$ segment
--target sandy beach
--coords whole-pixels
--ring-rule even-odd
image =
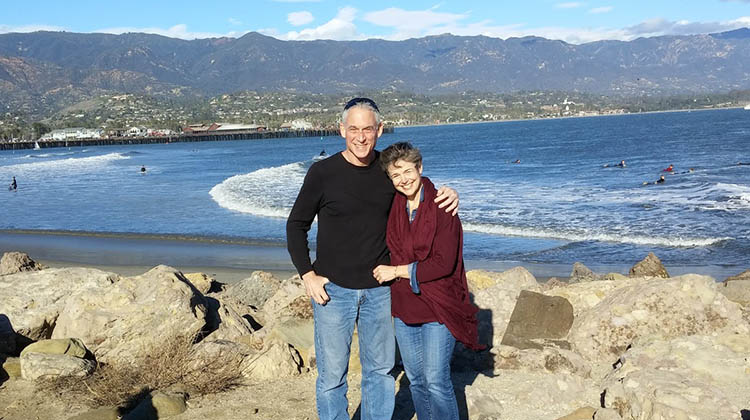
[[[0,253],[15,251],[25,252],[37,261],[51,267],[68,267],[72,266],[91,267],[128,276],[139,275],[160,264],[171,266],[184,272],[202,272],[223,283],[232,283],[250,276],[253,271],[259,270],[269,272],[282,279],[287,279],[297,274],[284,245],[265,243],[252,244],[248,243],[176,236],[139,235],[23,230],[0,230]],[[509,261],[465,260],[466,270],[481,269],[501,272],[520,265],[530,271],[541,283],[553,277],[565,280],[571,274],[573,264],[557,264]],[[691,273],[709,275],[720,281],[739,272],[735,269],[718,266],[672,266],[665,262],[671,275]],[[585,261],[585,265],[597,273],[617,272],[624,275],[636,261],[624,261],[620,264],[596,265]]]

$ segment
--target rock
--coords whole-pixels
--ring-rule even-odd
[[[548,290],[559,287],[565,287],[569,284],[561,280],[556,277],[551,277],[543,284],[545,292],[547,290]]]
[[[749,363],[746,355],[750,353],[750,338],[745,334],[723,334],[716,336],[708,335],[681,337],[671,340],[656,340],[640,346],[634,346],[625,353],[618,368],[608,375],[603,382],[605,407],[616,410],[623,419],[687,419],[692,418],[704,420],[738,418],[738,412],[747,406],[747,391],[750,387]]]
[[[9,319],[5,314],[0,313],[0,354],[16,354],[16,332],[14,331]]]
[[[98,290],[109,287],[120,279],[117,274],[86,268],[52,268],[41,271],[29,271],[0,276],[0,309],[0,314],[5,314],[16,333],[16,352],[20,352],[24,346],[33,341],[50,338],[59,316],[69,299],[74,299],[80,294],[89,294]],[[75,337],[78,335],[72,334],[63,337]]]
[[[481,309],[477,315],[479,322],[479,332],[480,342],[494,347],[500,345],[513,309],[521,290],[540,291],[541,287],[531,273],[521,267],[517,267],[502,273],[491,273],[473,270],[471,276],[475,281],[473,296],[474,303]],[[481,287],[477,286],[477,282],[481,282]]]
[[[253,329],[247,319],[237,313],[233,306],[225,304],[220,298],[209,295],[205,298],[208,311],[206,317],[206,330],[210,332],[203,340],[228,340],[235,341],[240,337],[253,334]]]
[[[639,262],[632,267],[629,272],[629,277],[655,277],[668,278],[670,277],[666,269],[662,264],[659,258],[652,252],[650,252],[645,259]]]
[[[570,275],[570,283],[584,282],[588,282],[598,280],[598,276],[591,270],[583,264],[579,262],[575,262],[572,271]]]
[[[601,277],[601,280],[610,281],[624,281],[628,279],[628,277],[623,275],[619,273],[611,272]]]
[[[470,292],[473,294],[485,289],[492,287],[499,283],[512,283],[526,286],[527,289],[537,285],[536,278],[524,268],[519,266],[500,273],[481,270],[471,270],[467,272],[467,280]]]
[[[63,376],[85,377],[93,372],[96,366],[94,361],[84,359],[72,356],[61,354],[45,354],[41,353],[27,352],[20,359],[21,370],[22,378],[28,380],[48,379]]]
[[[87,348],[81,340],[74,338],[67,338],[63,339],[53,339],[41,340],[31,344],[24,349],[21,353],[22,358],[27,353],[31,352],[45,354],[49,354],[66,355],[74,357],[83,358],[89,353]]]
[[[122,420],[131,420],[162,419],[178,415],[187,410],[186,395],[178,392],[162,391],[154,391],[139,403],[136,408],[124,416]]]
[[[494,358],[493,374],[502,375],[508,370],[517,370],[529,372],[543,372],[572,374],[587,378],[590,376],[591,369],[588,363],[579,355],[569,350],[557,348],[548,347],[541,350],[535,349],[525,349],[523,350],[508,346],[502,346],[496,350],[497,353]]]
[[[290,319],[276,325],[268,334],[267,339],[270,340],[277,339],[293,346],[298,352],[302,360],[302,366],[307,367],[311,367],[312,363],[312,354],[314,347],[314,324],[312,319]]]
[[[178,270],[164,266],[158,266],[143,275],[124,278],[109,287],[95,288],[68,298],[64,309],[58,318],[52,337],[78,337],[90,347],[99,362],[109,363],[115,360],[129,362],[140,358],[151,352],[167,339],[172,337],[197,335],[204,328],[207,309],[205,299],[184,278]]]
[[[213,279],[207,275],[203,273],[198,272],[196,273],[188,273],[184,274],[185,279],[197,289],[200,293],[205,295],[211,290],[213,283]]]
[[[573,307],[565,298],[554,296],[547,296],[543,294],[522,290],[519,295],[502,339],[501,344],[512,346],[522,349],[533,348],[542,349],[544,341],[564,340],[573,322]]]
[[[599,408],[594,415],[593,420],[623,420],[622,418],[616,410],[605,408]]]
[[[301,362],[298,354],[291,349],[288,344],[277,341],[268,341],[266,345],[259,353],[244,361],[241,368],[242,373],[246,378],[254,380],[268,380],[299,375]]]
[[[556,420],[590,420],[593,418],[594,414],[597,410],[592,407],[588,406],[586,407],[582,407],[567,415],[559,418]]]
[[[750,307],[750,270],[746,270],[741,274],[727,278],[719,287],[719,291],[723,294],[730,300],[739,304],[745,307]]]
[[[68,418],[67,420],[118,420],[122,417],[119,409],[114,407],[102,407],[96,409],[85,412]]]
[[[311,300],[306,294],[303,282],[297,275],[282,283],[280,287],[273,296],[270,297],[256,314],[259,321],[265,328],[273,327],[275,324],[283,322],[289,319],[313,319]]]
[[[254,271],[251,276],[231,285],[227,289],[227,293],[231,295],[241,303],[256,308],[261,308],[266,302],[270,298],[281,288],[282,282],[270,273],[259,271]]]
[[[593,308],[584,311],[576,317],[568,337],[575,350],[587,360],[601,367],[606,367],[614,363],[627,348],[642,341],[671,338],[729,331],[746,334],[750,327],[744,322],[739,306],[729,301],[717,291],[717,286],[712,277],[691,274],[664,280],[651,278],[633,282],[628,286],[614,290]]]
[[[0,367],[0,377],[2,377],[2,371],[4,371],[8,378],[13,379],[18,379],[22,378],[20,358],[10,357],[6,357]],[[3,360],[3,359],[0,355],[0,360]]]
[[[26,254],[21,252],[6,252],[0,260],[0,276],[3,275],[13,274],[26,271],[36,271],[41,270],[45,267],[37,263]]]

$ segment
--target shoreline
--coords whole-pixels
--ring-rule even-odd
[[[248,277],[256,270],[269,272],[284,280],[297,274],[283,243],[244,240],[240,238],[216,238],[171,234],[142,234],[15,229],[11,230],[0,230],[0,254],[12,251],[24,252],[36,261],[51,267],[70,267],[75,266],[95,268],[127,276],[140,275],[158,265],[167,265],[186,273],[193,272],[203,272],[223,283],[233,283]],[[541,284],[552,277],[567,281],[574,263],[543,263],[516,261],[474,260],[465,259],[466,271],[478,269],[501,272],[521,265],[534,275]],[[690,273],[710,275],[717,281],[723,281],[726,277],[739,274],[738,269],[718,266],[670,266],[666,263],[669,274],[673,276]],[[588,268],[599,274],[614,272],[627,275],[628,270],[638,261],[631,261],[618,264],[587,264]]]

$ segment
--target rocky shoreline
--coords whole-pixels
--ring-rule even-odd
[[[166,266],[158,266],[141,275],[128,277],[87,267],[45,268],[20,252],[5,253],[0,264],[0,419],[59,419],[144,419],[253,418],[270,420],[315,418],[314,401],[315,352],[312,331],[312,308],[298,276],[282,280],[260,270],[235,284],[221,284],[203,273],[184,273]],[[672,277],[652,253],[632,267],[628,276],[615,273],[598,275],[577,262],[567,283],[553,278],[542,284],[521,266],[500,273],[474,269],[468,273],[471,294],[480,311],[480,337],[490,348],[477,354],[457,346],[452,369],[462,417],[470,420],[581,419],[611,420],[686,419],[750,419],[750,270],[717,283],[713,277],[691,274]],[[128,367],[157,369],[156,382],[142,375],[131,381],[132,394],[108,399],[100,387],[104,373],[120,366],[117,376],[127,376]],[[395,419],[404,420],[414,417],[405,376],[395,368],[399,386]],[[358,351],[355,339],[351,358],[350,397],[354,414],[359,400],[356,378],[359,370]],[[80,389],[81,397],[71,398]]]

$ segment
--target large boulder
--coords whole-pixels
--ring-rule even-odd
[[[51,268],[40,271],[29,271],[0,276],[0,314],[7,316],[10,327],[14,330],[17,343],[16,352],[21,351],[24,346],[33,341],[50,338],[59,316],[69,299],[74,299],[81,295],[95,294],[110,287],[120,279],[116,274],[88,268]],[[73,334],[65,336],[77,336]]]
[[[96,364],[94,361],[64,354],[49,354],[30,352],[22,354],[20,361],[22,378],[27,380],[50,379],[65,376],[83,377],[89,375],[95,370]]]
[[[0,260],[0,276],[4,275],[13,274],[26,271],[35,271],[42,270],[44,267],[32,259],[26,254],[21,252],[6,252]]]
[[[250,335],[255,331],[249,321],[236,311],[235,306],[226,304],[219,295],[207,295],[205,299],[208,311],[206,317],[206,329],[209,333],[205,340],[226,340],[237,341],[242,337]]]
[[[739,305],[729,301],[717,291],[717,285],[712,277],[691,274],[664,280],[651,278],[632,283],[628,286],[616,289],[597,305],[576,317],[568,337],[577,352],[593,363],[599,363],[599,367],[612,365],[630,346],[643,341],[672,338],[729,331],[747,334],[750,329],[743,319]]]
[[[750,308],[750,270],[747,270],[735,276],[728,277],[719,287],[720,292],[726,296],[731,301],[738,303],[744,307]]]
[[[135,360],[157,348],[166,339],[171,337],[199,335],[206,323],[206,302],[203,296],[185,280],[179,271],[167,266],[158,266],[143,275],[124,278],[109,287],[92,289],[68,298],[65,306],[57,321],[52,337],[78,337],[90,347],[99,361],[107,363],[114,360],[127,361]]]
[[[747,391],[750,387],[750,376],[747,372],[748,367],[747,356],[750,352],[750,336],[737,334],[724,334],[716,336],[709,335],[682,337],[671,340],[656,340],[640,346],[634,346],[624,354],[617,369],[608,375],[603,382],[604,391],[603,398],[604,406],[617,411],[624,420],[685,419],[718,420],[739,418],[740,410],[747,408]]]
[[[630,269],[629,274],[630,277],[655,277],[668,278],[670,277],[666,269],[659,258],[651,251],[643,260],[637,263]]]
[[[231,295],[241,303],[257,309],[261,308],[266,302],[270,298],[281,288],[282,282],[271,273],[260,271],[254,271],[251,276],[231,285],[227,289],[227,293]]]
[[[467,274],[475,303],[480,309],[477,315],[479,322],[479,332],[480,342],[495,347],[501,345],[502,339],[521,290],[540,291],[541,287],[531,273],[521,267],[516,267],[502,273],[491,273],[483,271],[472,270]]]
[[[89,352],[85,345],[81,340],[74,338],[67,338],[63,339],[53,339],[41,340],[31,344],[24,349],[21,353],[21,357],[30,352],[45,354],[51,354],[66,355],[81,358],[85,358],[89,353]]]
[[[583,264],[579,262],[575,262],[571,273],[569,283],[588,282],[598,280],[599,278],[594,272]]]
[[[573,307],[564,297],[550,296],[526,290],[522,290],[519,295],[502,339],[501,344],[523,349],[533,348],[542,349],[546,343],[553,343],[558,342],[566,337],[573,322]]]

